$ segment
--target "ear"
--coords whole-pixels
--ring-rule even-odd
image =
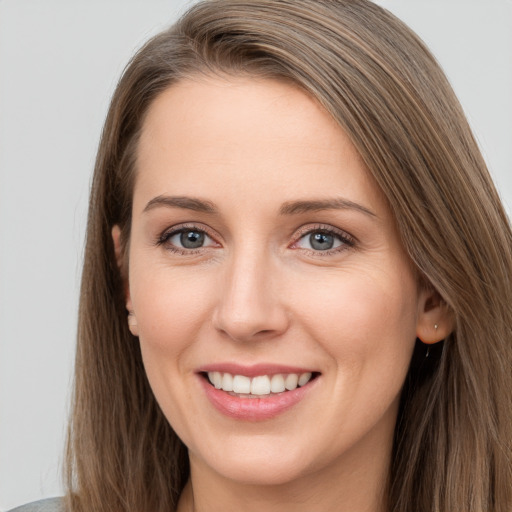
[[[116,261],[118,267],[122,272],[123,264],[123,252],[121,244],[121,228],[117,224],[112,227],[111,233],[113,241]]]
[[[126,304],[126,308],[128,312],[128,316],[127,320],[130,331],[134,336],[138,336],[138,326],[136,317],[134,312],[130,294],[129,282],[125,266],[124,257],[124,251],[121,242],[121,230],[118,225],[114,225],[111,232],[112,238],[113,240],[116,262],[123,280],[124,293]]]
[[[453,312],[441,297],[438,292],[428,285],[421,290],[418,305],[418,317],[416,331],[416,335],[424,344],[434,344],[444,339],[453,332],[455,322]]]

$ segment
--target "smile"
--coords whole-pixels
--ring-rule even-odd
[[[299,387],[305,386],[313,377],[312,372],[265,375],[250,377],[243,375],[232,374],[227,372],[222,373],[218,371],[207,372],[209,382],[217,389],[230,393],[241,398],[260,398],[274,394],[292,391]]]
[[[298,404],[317,387],[321,374],[315,371],[276,365],[257,365],[250,367],[241,366],[234,364],[220,364],[201,368],[198,374],[200,382],[207,398],[214,408],[224,416],[238,420],[253,422],[272,419]]]

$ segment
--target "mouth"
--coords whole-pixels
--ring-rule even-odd
[[[269,398],[273,396],[292,391],[305,386],[319,376],[318,372],[280,373],[259,375],[252,377],[245,375],[217,371],[201,372],[202,377],[212,386],[217,390],[221,390],[234,397],[251,399],[260,398]]]
[[[321,373],[304,369],[280,367],[256,366],[247,368],[236,365],[216,365],[208,368],[203,368],[198,373],[202,387],[208,399],[215,409],[227,417],[250,422],[272,419],[298,404],[317,387]]]

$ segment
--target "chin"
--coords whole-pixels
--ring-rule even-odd
[[[309,472],[304,460],[296,454],[283,450],[283,442],[273,451],[256,448],[252,450],[246,448],[240,451],[234,450],[229,453],[224,452],[221,456],[207,457],[211,460],[198,461],[191,455],[191,461],[192,465],[196,461],[201,465],[205,464],[216,473],[226,479],[240,484],[254,486],[268,486],[285,485],[301,477]]]
[[[251,486],[279,486],[288,484],[296,480],[301,476],[307,472],[297,464],[284,464],[278,461],[275,464],[267,460],[266,463],[243,464],[232,466],[229,468],[219,468],[223,477],[241,484]]]

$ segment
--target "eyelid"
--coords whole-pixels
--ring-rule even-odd
[[[344,243],[339,247],[322,251],[318,251],[306,249],[301,250],[312,252],[316,255],[328,255],[333,253],[342,251],[355,246],[358,242],[357,238],[345,231],[328,224],[322,224],[318,223],[316,224],[309,224],[303,226],[297,230],[293,237],[294,240],[291,245],[290,248],[300,249],[296,245],[299,241],[307,235],[317,232],[321,232],[336,236]]]
[[[333,233],[351,240],[357,241],[356,237],[344,230],[336,227],[330,224],[320,223],[310,223],[302,226],[297,229],[294,235],[294,238],[299,238],[304,235],[312,232],[319,231],[323,231]]]
[[[355,246],[359,242],[354,236],[345,231],[328,224],[317,223],[304,225],[297,230],[293,236],[293,242],[288,246],[293,249],[298,249],[319,255],[328,255],[342,251]],[[163,230],[156,238],[155,245],[162,246],[166,245],[170,238],[181,232],[186,230],[202,232],[206,235],[220,248],[222,244],[218,241],[219,236],[208,227],[199,223],[189,222],[185,222],[168,227]],[[332,249],[321,251],[296,247],[296,245],[303,237],[315,232],[323,232],[337,237],[342,241],[342,245]],[[211,248],[211,245],[197,248],[198,249],[189,249],[171,245],[174,251],[188,254],[192,254],[198,251]]]
[[[202,232],[215,242],[216,245],[220,247],[221,245],[218,241],[219,237],[215,234],[206,226],[199,223],[185,222],[169,227],[164,230],[157,236],[156,245],[162,246],[166,244],[172,236],[184,231],[195,231]],[[190,249],[174,246],[173,247],[178,251],[186,252],[188,254],[203,249],[207,249],[213,246],[207,246],[194,249]]]

